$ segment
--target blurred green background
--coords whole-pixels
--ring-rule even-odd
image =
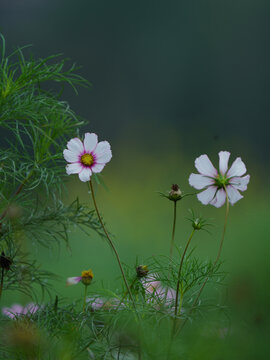
[[[224,270],[229,272],[228,278],[236,309],[244,309],[243,314],[237,310],[241,321],[258,321],[257,326],[262,327],[268,320],[269,282],[269,189],[267,185],[269,178],[269,65],[270,59],[269,36],[269,1],[255,0],[188,0],[145,1],[65,0],[0,0],[0,30],[6,38],[9,49],[33,43],[32,54],[45,57],[51,54],[61,53],[82,66],[79,73],[92,82],[92,90],[80,89],[77,98],[69,88],[62,95],[82,117],[89,119],[89,125],[85,130],[98,133],[100,140],[107,140],[112,144],[113,158],[103,172],[108,191],[99,187],[97,193],[98,203],[110,230],[115,236],[115,241],[123,261],[132,266],[138,254],[141,263],[150,255],[168,254],[172,221],[172,204],[155,192],[169,190],[172,183],[178,183],[182,190],[189,192],[188,177],[194,170],[194,158],[206,152],[216,166],[218,162],[217,154],[221,149],[230,151],[233,159],[240,155],[246,164],[251,181],[244,198],[231,208],[227,235],[222,255]],[[102,282],[111,289],[116,287],[115,279],[119,274],[115,261],[106,243],[94,235],[88,237],[71,229],[71,252],[33,248],[33,254],[49,269],[58,273],[63,279],[56,285],[60,295],[73,299],[82,293],[82,287],[65,288],[65,277],[80,275],[81,270],[91,267],[96,275],[93,289],[101,287]],[[200,233],[194,239],[197,253],[204,259],[215,256],[222,230],[225,208],[218,209],[200,204],[196,199],[187,198],[180,202],[176,234],[177,245],[183,245],[190,233],[190,225],[185,219],[189,207],[206,217],[213,218],[217,226],[211,230],[212,234]],[[77,195],[85,202],[91,201],[86,188],[74,175],[68,183],[65,201],[73,201]],[[9,295],[6,302],[21,301]]]

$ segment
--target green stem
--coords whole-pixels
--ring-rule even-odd
[[[175,233],[176,223],[176,213],[177,205],[177,201],[174,201],[174,205],[173,222],[172,233],[170,249],[170,259],[172,259],[174,244]]]
[[[93,201],[95,209],[101,225],[109,243],[116,257],[124,282],[130,297],[134,308],[137,314],[136,307],[132,294],[125,275],[120,259],[119,255],[107,231],[100,215],[97,205],[94,193],[94,191],[91,179],[90,179],[89,183]]]
[[[195,229],[193,229],[185,247],[184,251],[182,255],[179,267],[178,273],[178,277],[176,290],[175,307],[175,316],[177,316],[178,300],[179,295],[180,281],[182,268],[184,259],[188,248],[192,238],[195,232]]]
[[[85,285],[84,299],[83,302],[83,313],[85,310],[86,304],[87,290],[87,286]]]
[[[117,307],[116,310],[117,311],[121,305],[128,293],[128,292],[127,290],[124,294]],[[132,289],[137,279],[137,277],[135,277],[132,282],[130,286],[129,285],[130,290]]]
[[[3,289],[4,277],[4,268],[2,268],[1,275],[0,290],[0,299],[2,294]]]
[[[224,189],[226,193],[226,208],[225,215],[224,226],[220,244],[217,256],[215,260],[213,266],[213,270],[220,258],[221,253],[224,241],[227,225],[228,218],[229,212],[229,200],[227,190],[225,186]],[[197,303],[206,284],[209,279],[209,276],[208,276],[203,283],[193,303],[190,311],[189,314],[190,315],[194,309]],[[187,321],[188,317],[184,320],[184,321],[180,329],[180,331],[182,330],[184,326]]]

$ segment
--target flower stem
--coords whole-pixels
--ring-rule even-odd
[[[226,207],[224,224],[223,231],[219,248],[217,256],[213,264],[213,270],[220,258],[221,253],[224,241],[227,226],[227,222],[229,213],[229,200],[227,190],[225,186],[224,189],[226,193]],[[194,301],[190,310],[189,315],[191,314],[195,307],[207,282],[209,280],[209,276],[208,276],[203,283]],[[187,321],[188,317],[187,317],[184,321],[179,331],[181,331]]]
[[[173,222],[172,233],[170,249],[170,259],[172,259],[174,244],[175,233],[176,223],[176,213],[177,205],[177,201],[174,201],[174,205]]]
[[[133,306],[136,312],[136,307],[132,294],[125,275],[120,259],[119,255],[107,231],[100,215],[97,205],[94,193],[94,191],[91,179],[90,179],[89,183],[93,201],[95,209],[101,225],[103,229],[109,243],[116,257],[122,276],[123,279],[128,292],[132,302]]]
[[[2,294],[3,289],[4,277],[4,268],[2,268],[1,274],[0,289],[0,299]]]
[[[84,299],[83,302],[83,313],[85,310],[86,304],[87,290],[87,286],[85,285]]]
[[[178,277],[176,290],[175,305],[175,309],[174,314],[175,316],[173,322],[173,328],[172,335],[174,335],[176,328],[176,317],[178,313],[178,311],[180,313],[183,301],[183,293],[181,288],[181,290],[179,307],[179,311],[178,310],[178,302],[180,286],[181,273],[182,271],[183,263],[186,253],[191,241],[193,236],[195,232],[195,229],[193,229],[186,244],[184,251],[182,255],[179,267],[178,273]]]

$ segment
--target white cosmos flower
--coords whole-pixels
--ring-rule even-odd
[[[195,160],[195,166],[200,174],[192,173],[189,178],[189,184],[196,189],[201,190],[205,189],[197,195],[198,199],[205,205],[210,204],[218,208],[224,204],[226,200],[226,194],[225,187],[227,191],[229,202],[233,205],[243,197],[238,190],[245,191],[250,179],[250,175],[243,176],[246,172],[246,167],[240,157],[235,159],[228,171],[228,163],[230,155],[230,152],[226,151],[219,151],[219,170],[218,172],[209,159],[207,155],[202,155]]]
[[[73,174],[78,174],[81,181],[86,182],[90,180],[92,173],[97,173],[101,172],[106,164],[111,160],[112,156],[111,148],[109,143],[105,141],[98,142],[98,136],[94,133],[86,133],[83,142],[78,138],[74,138],[70,140],[67,144],[67,149],[64,150],[63,153],[65,160],[69,163],[66,167],[66,171],[68,175]]]

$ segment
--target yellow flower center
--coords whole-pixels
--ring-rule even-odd
[[[81,156],[81,161],[83,165],[87,166],[91,166],[93,164],[94,160],[93,156],[90,154],[85,154]]]
[[[94,276],[94,275],[91,269],[83,271],[82,272],[81,277],[84,278],[91,278],[91,280]]]
[[[83,271],[82,272],[81,276],[82,278],[82,283],[86,286],[90,285],[91,282],[94,276],[94,275],[91,269]]]

